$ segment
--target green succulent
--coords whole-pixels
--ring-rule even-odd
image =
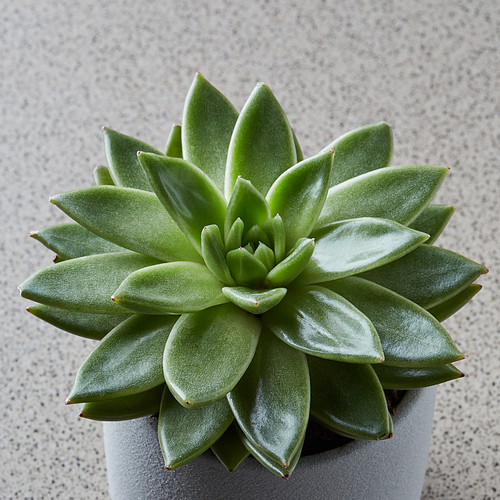
[[[39,302],[28,310],[41,319],[77,335],[101,341],[80,368],[67,403],[84,403],[81,416],[98,420],[131,419],[159,412],[159,437],[167,470],[179,467],[211,447],[230,471],[251,454],[274,473],[287,478],[299,459],[309,418],[341,435],[357,439],[386,439],[393,434],[384,389],[414,389],[451,380],[463,375],[451,364],[464,358],[440,323],[463,306],[481,287],[472,283],[487,269],[453,252],[432,245],[454,212],[452,206],[429,204],[449,171],[447,167],[422,165],[392,166],[392,131],[384,122],[348,132],[305,161],[297,140],[279,103],[267,85],[259,83],[240,112],[198,73],[187,96],[182,125],[173,127],[164,153],[140,141],[104,127],[107,166],[94,170],[94,185],[54,196],[50,200],[76,222],[43,228],[31,235],[57,254],[56,263],[35,273],[20,286],[21,296]]]

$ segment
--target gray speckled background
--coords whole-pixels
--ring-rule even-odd
[[[307,155],[312,154],[335,137],[357,126],[384,120],[393,126],[395,139],[394,164],[429,163],[449,165],[452,169],[436,201],[455,204],[457,211],[439,243],[488,266],[491,273],[480,280],[486,287],[467,307],[445,325],[468,358],[459,365],[468,377],[439,387],[433,441],[422,499],[500,499],[500,397],[498,387],[500,345],[498,296],[500,103],[500,4],[495,1],[366,1],[362,0],[310,1],[117,1],[20,0],[1,3],[0,18],[0,188],[1,255],[0,430],[0,499],[21,498],[108,498],[100,424],[78,419],[78,409],[63,404],[77,369],[94,344],[56,330],[23,312],[28,303],[17,296],[16,286],[37,269],[50,263],[52,256],[28,236],[28,231],[66,220],[47,200],[50,195],[89,184],[93,168],[104,161],[100,126],[104,124],[162,148],[172,123],[180,121],[184,97],[198,69],[240,108],[257,81],[267,81],[286,110]]]

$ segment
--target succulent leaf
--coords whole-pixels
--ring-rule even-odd
[[[226,255],[227,264],[230,270],[231,274],[238,286],[255,288],[260,286],[268,273],[268,271],[265,265],[245,248],[240,247],[239,249],[232,250]]]
[[[156,149],[142,141],[120,133],[103,126],[104,141],[106,157],[110,174],[116,186],[134,188],[149,191],[153,191],[145,173],[141,167],[137,158],[137,152],[140,151],[161,155],[162,153]]]
[[[19,290],[22,297],[51,306],[93,313],[126,314],[132,312],[114,303],[111,299],[112,294],[124,279],[130,274],[139,269],[160,263],[157,259],[130,252],[96,255],[69,260],[40,270],[20,285]]]
[[[188,462],[210,448],[224,433],[234,419],[226,398],[199,408],[187,409],[180,405],[169,392],[168,388],[165,388],[161,403],[158,427],[159,440],[165,461],[165,467],[170,471]]]
[[[410,253],[395,261],[364,273],[359,276],[379,284],[407,298],[426,309],[432,308],[456,295],[471,284],[481,275],[489,271],[485,267],[451,251],[434,246],[422,245]]]
[[[65,223],[57,225],[50,226],[30,233],[30,236],[37,240],[64,260],[93,255],[106,253],[127,252],[127,249],[100,237],[77,223]]]
[[[80,417],[101,421],[119,421],[133,419],[151,415],[157,413],[160,409],[160,405],[165,384],[161,384],[156,387],[140,393],[120,397],[110,400],[95,402],[88,402],[83,405]]]
[[[224,287],[222,291],[226,298],[232,303],[248,312],[256,315],[260,315],[276,306],[283,298],[287,292],[287,288],[274,288],[270,290],[255,290],[250,288],[233,286],[235,287]]]
[[[171,334],[165,348],[163,364],[165,379],[170,390],[177,400],[186,407],[192,408],[205,405],[224,397],[238,382],[253,358],[262,326],[260,320],[232,304],[225,304],[199,312],[182,315]]]
[[[263,229],[269,238],[271,244],[274,248],[275,258],[276,264],[280,263],[285,256],[286,243],[286,239],[284,223],[279,214],[268,220],[263,224]]]
[[[78,371],[74,385],[68,398],[67,404],[110,400],[115,398],[144,392],[164,383],[162,364],[163,352],[168,337],[177,320],[177,317],[165,316],[133,315],[110,332],[92,352]]]
[[[364,217],[373,217],[391,220],[406,225],[413,221],[433,198],[438,190],[448,172],[448,167],[420,165],[390,167],[384,168],[361,175],[330,188],[322,211],[319,217],[318,226],[341,220]]]
[[[219,227],[214,224],[205,227],[202,231],[201,240],[201,245],[202,255],[206,265],[213,275],[223,283],[227,285],[235,285],[235,283],[228,268],[225,256],[224,247]]]
[[[239,114],[229,100],[206,80],[201,74],[197,72],[186,99],[183,116],[182,143],[185,159],[196,165],[212,179],[220,190],[224,193],[225,171],[229,144]]]
[[[433,244],[443,231],[455,211],[453,206],[449,205],[443,205],[429,204],[424,210],[409,226],[410,227],[416,230],[429,234],[430,237],[426,244]]]
[[[129,315],[117,314],[98,314],[67,310],[41,304],[37,304],[27,309],[30,313],[42,320],[70,333],[86,338],[97,340],[101,340],[104,336],[126,319]]]
[[[268,246],[271,246],[271,243],[267,235],[261,227],[257,225],[254,225],[246,232],[243,238],[243,245],[245,246],[251,244],[253,250],[255,246],[256,248],[261,242]]]
[[[305,286],[289,290],[284,299],[275,307],[262,316],[262,322],[280,339],[299,350],[312,355],[349,363],[375,363],[383,361],[384,355],[376,330],[367,317],[341,296],[325,288],[318,286]]]
[[[287,245],[286,251],[291,249],[297,239],[308,236],[315,225],[325,202],[328,190],[333,157],[331,150],[316,156],[303,161],[285,171],[272,185],[267,195],[267,200],[271,209],[271,215],[275,216],[279,213],[284,223]]]
[[[310,236],[315,239],[315,245],[314,252],[306,268],[294,284],[307,284],[318,283],[356,274],[369,269],[376,268],[384,264],[398,259],[426,241],[428,235],[408,228],[392,221],[367,217],[337,222],[315,229]]]
[[[238,218],[234,222],[228,234],[226,234],[225,247],[227,253],[231,251],[241,247],[243,243],[244,225],[243,221]]]
[[[203,265],[191,262],[171,262],[157,265],[142,269],[131,274],[123,281],[112,297],[114,302],[132,311],[150,314],[178,314],[199,311],[228,301],[222,293],[223,284]]]
[[[93,179],[96,186],[103,185],[109,185],[114,186],[114,183],[108,168],[105,166],[99,166],[94,169],[93,174]]]
[[[182,138],[181,140],[182,133],[180,125],[173,125],[169,135],[165,149],[165,156],[177,158],[183,158],[182,145]]]
[[[233,422],[226,431],[212,446],[212,450],[217,457],[226,467],[229,472],[233,471],[249,456],[249,452],[239,437],[235,424]]]
[[[425,367],[403,367],[389,366],[384,363],[372,366],[380,381],[384,389],[408,390],[421,388],[443,383],[452,380],[463,377],[463,373],[451,364],[447,364]]]
[[[296,152],[297,162],[297,163],[302,161],[304,158],[299,142],[297,138],[294,130],[292,128],[292,131],[294,142]]]
[[[263,263],[266,267],[268,271],[272,270],[275,265],[275,261],[274,252],[265,244],[261,241],[258,245],[254,253],[254,256]]]
[[[139,190],[106,186],[79,189],[54,196],[49,200],[80,224],[103,238],[127,249],[166,261],[185,260],[203,262],[200,256],[172,219],[154,194]]]
[[[228,400],[239,426],[256,447],[273,460],[285,467],[289,466],[304,437],[309,418],[310,387],[308,365],[304,354],[286,344],[264,328],[252,362],[239,382],[228,395]]]
[[[358,277],[350,277],[321,284],[325,287],[341,295],[368,317],[374,326],[380,339],[385,356],[385,365],[390,365],[404,367],[419,367],[439,365],[449,363],[463,359],[463,355],[457,348],[447,332],[431,314],[409,300],[381,286]]]
[[[234,128],[229,146],[226,170],[225,189],[226,198],[229,199],[238,176],[248,180],[265,196],[273,183],[282,173],[297,162],[296,149],[292,131],[287,118],[278,102],[268,86],[260,82],[255,88],[243,108]]]
[[[434,316],[438,321],[442,322],[454,314],[469,302],[481,289],[481,285],[476,284],[472,284],[454,296],[432,308],[428,309],[428,312]]]
[[[181,159],[141,153],[139,159],[148,176],[157,196],[175,222],[197,250],[201,254],[201,231],[206,225],[217,224],[222,232],[224,228],[224,220],[226,209],[226,203],[222,194],[210,178],[199,168]]]
[[[371,366],[345,363],[308,356],[308,360],[311,380],[311,415],[328,428],[339,434],[360,439],[373,439],[377,440],[387,438],[391,432],[392,425],[384,392],[377,376]]]
[[[345,181],[374,170],[387,167],[391,164],[393,149],[393,142],[392,131],[389,125],[383,122],[372,124],[357,128],[344,134],[325,147],[322,152],[333,150],[335,153],[334,168],[332,170],[329,187],[335,186]]]

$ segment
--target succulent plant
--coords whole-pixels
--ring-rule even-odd
[[[159,412],[158,432],[167,470],[179,467],[211,447],[230,471],[251,454],[274,473],[287,478],[299,459],[309,418],[338,434],[357,439],[386,439],[393,434],[384,389],[413,389],[448,381],[463,375],[452,363],[464,358],[440,322],[461,308],[481,287],[472,283],[487,269],[455,253],[432,245],[453,214],[453,206],[430,204],[448,172],[448,167],[420,165],[392,166],[392,131],[385,123],[364,126],[343,135],[307,160],[280,105],[267,85],[259,83],[240,112],[198,73],[186,99],[182,126],[173,127],[164,153],[140,141],[104,127],[105,150],[108,166],[94,170],[94,185],[51,197],[51,202],[76,221],[44,228],[30,234],[57,254],[56,263],[35,273],[20,286],[21,295],[39,303],[27,309],[37,317],[74,334],[101,341],[81,367],[66,403],[83,403],[81,416],[98,420],[132,419]]]

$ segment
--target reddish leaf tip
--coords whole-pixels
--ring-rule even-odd
[[[26,310],[27,312],[31,313],[30,307],[27,307]]]
[[[167,471],[171,471],[173,469],[169,466],[165,466],[165,468]]]
[[[37,230],[33,231],[30,231],[29,234],[30,237],[33,237],[37,236],[38,232]]]
[[[67,398],[64,403],[65,405],[69,405],[72,404],[69,398]]]
[[[459,378],[464,378],[466,376],[462,371],[458,377]]]
[[[142,153],[142,151],[138,151],[137,154],[137,156],[140,156]]]
[[[187,407],[191,406],[191,402],[189,401],[185,401],[184,403],[186,407]]]
[[[329,150],[330,153],[333,154],[335,153],[334,150]]]
[[[392,438],[394,434],[392,432],[388,434],[387,439],[388,439]]]
[[[104,131],[108,129],[108,127],[104,126],[102,126],[101,129],[102,130]]]
[[[282,479],[287,480],[288,480],[290,476],[289,474],[284,474],[286,475],[282,475]]]

